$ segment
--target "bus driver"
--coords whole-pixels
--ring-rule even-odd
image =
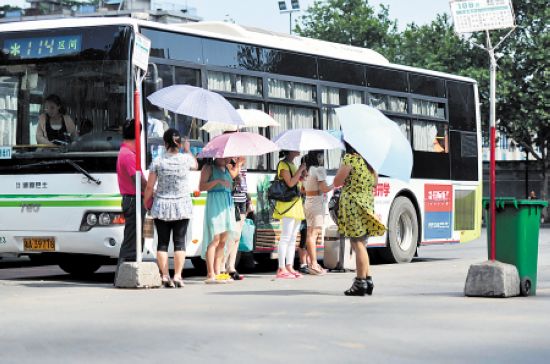
[[[66,114],[65,108],[61,101],[60,97],[54,94],[50,94],[45,100],[44,109],[44,113],[40,115],[36,135],[36,140],[38,144],[46,144],[48,145],[68,143],[72,139],[76,138],[77,134],[76,126],[70,116]]]

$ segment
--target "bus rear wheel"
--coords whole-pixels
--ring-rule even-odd
[[[91,276],[94,273],[102,266],[102,262],[92,257],[82,256],[76,256],[65,257],[58,263],[59,267],[64,271],[69,274],[75,277],[82,278]]]
[[[390,210],[388,222],[388,229],[387,246],[379,251],[382,260],[387,263],[407,263],[411,261],[416,252],[418,241],[418,221],[416,211],[411,201],[406,197],[401,196],[396,198]]]

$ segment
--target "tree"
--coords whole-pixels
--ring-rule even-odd
[[[517,27],[510,39],[504,41],[499,62],[499,85],[497,93],[497,117],[500,129],[519,143],[538,161],[543,173],[543,188],[540,195],[544,200],[548,198],[550,158],[549,152],[550,140],[550,119],[549,115],[550,93],[548,86],[549,73],[548,60],[550,56],[550,34],[549,30],[550,10],[546,0],[523,0],[514,2]]]
[[[479,85],[483,131],[487,130],[489,102],[489,64],[486,52],[472,44],[486,44],[484,32],[478,32],[468,37],[460,37],[455,34],[448,14],[438,15],[430,24],[421,26],[410,23],[402,33],[396,31],[396,21],[389,18],[388,8],[382,6],[377,14],[367,1],[355,0],[330,0],[323,3],[317,2],[308,10],[296,30],[298,34],[330,41],[371,48],[385,55],[391,62],[462,75],[476,79]],[[547,0],[515,0],[514,6],[517,28],[510,38],[506,40],[498,51],[497,96],[497,117],[500,129],[520,144],[539,161],[543,176],[543,189],[540,194],[544,199],[548,198],[550,159],[549,151],[550,137],[550,121],[548,108],[550,92],[547,86],[549,76],[548,63],[550,56],[550,36],[549,27],[550,9],[547,5]],[[494,45],[508,30],[491,32]]]
[[[397,21],[389,19],[388,7],[381,5],[378,12],[364,0],[329,0],[324,2],[316,1],[311,7],[306,10],[306,14],[301,19],[301,24],[296,25],[295,32],[302,36],[320,39],[350,45],[372,49],[381,53],[389,59],[393,59],[397,34]]]

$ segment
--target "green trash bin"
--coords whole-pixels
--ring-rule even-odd
[[[522,296],[536,295],[537,279],[538,247],[539,228],[541,221],[541,210],[549,204],[545,201],[537,200],[522,200],[506,197],[498,197],[496,201],[496,260],[501,262],[515,265],[518,270],[521,282],[520,289]],[[490,210],[487,210],[487,235],[489,260],[491,255],[490,230]],[[485,209],[489,209],[489,199],[484,199]]]

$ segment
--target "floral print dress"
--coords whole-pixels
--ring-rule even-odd
[[[378,220],[374,213],[374,201],[373,190],[375,186],[375,176],[368,168],[364,160],[359,154],[347,154],[343,158],[342,165],[346,165],[351,166],[351,170],[344,184],[339,201],[338,218],[338,227],[340,234],[352,238],[357,238],[365,236],[380,236],[384,234],[386,229],[383,223]]]

